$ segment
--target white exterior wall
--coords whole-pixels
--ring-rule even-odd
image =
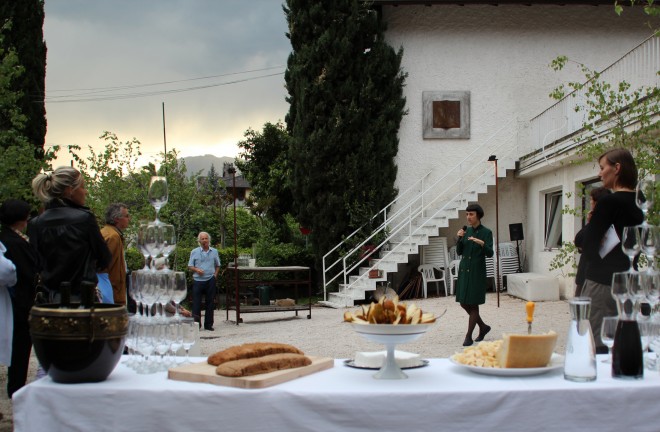
[[[484,143],[493,132],[516,116],[525,123],[554,103],[548,94],[561,83],[584,78],[578,68],[570,66],[556,73],[548,66],[558,55],[565,55],[598,71],[614,62],[650,35],[645,16],[639,8],[626,8],[621,18],[615,14],[612,6],[505,5],[445,6],[383,6],[383,16],[388,25],[386,39],[395,49],[404,48],[402,67],[408,75],[404,92],[407,102],[408,115],[403,118],[399,135],[397,188],[402,191],[415,182],[421,174],[433,169],[442,172],[457,165],[473,147]],[[575,192],[575,181],[596,177],[596,166],[566,167],[558,164],[552,172],[520,179],[510,174],[499,184],[499,224],[501,241],[509,241],[509,223],[522,222],[525,236],[526,271],[546,273],[554,252],[543,252],[543,191],[561,189],[565,192]],[[423,139],[422,91],[471,91],[471,138],[447,140]],[[478,199],[486,213],[483,223],[495,231],[495,189],[490,186],[488,195]],[[578,221],[573,216],[564,216],[563,239],[572,241]],[[461,220],[452,221],[449,228],[441,230],[441,235],[447,235],[451,247],[455,232],[465,223]]]

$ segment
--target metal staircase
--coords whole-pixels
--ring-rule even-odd
[[[456,219],[469,202],[477,201],[479,194],[487,192],[488,186],[496,185],[494,163],[487,160],[491,154],[498,157],[498,177],[505,177],[507,170],[515,168],[518,153],[517,142],[519,130],[518,120],[514,118],[498,130],[483,144],[477,147],[449,171],[432,170],[424,175],[373,217],[371,226],[378,224],[375,229],[367,231],[365,227],[358,229],[336,246],[323,257],[324,300],[319,304],[337,308],[354,306],[356,300],[363,300],[376,289],[379,282],[387,281],[387,273],[397,273],[399,264],[408,262],[410,255],[418,254],[421,246],[428,245],[430,236],[437,236],[440,228],[447,227],[450,219]],[[356,243],[351,249],[347,245]]]

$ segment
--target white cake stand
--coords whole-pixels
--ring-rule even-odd
[[[408,343],[416,340],[424,334],[433,324],[398,325],[386,324],[366,324],[352,323],[354,330],[368,340],[374,342],[384,344],[387,351],[387,356],[383,365],[379,371],[373,377],[377,379],[405,379],[409,377],[401,369],[396,362],[395,357],[395,345]]]

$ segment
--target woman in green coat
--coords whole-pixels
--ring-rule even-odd
[[[479,334],[475,341],[481,341],[492,328],[485,324],[479,314],[479,305],[485,303],[485,295],[487,287],[486,257],[493,257],[493,238],[491,230],[482,225],[480,221],[484,215],[483,209],[477,204],[471,204],[466,209],[467,229],[462,229],[457,232],[458,238],[456,246],[457,255],[461,255],[456,291],[456,300],[469,315],[468,331],[462,346],[469,346],[473,344],[472,336],[475,326],[479,324]]]

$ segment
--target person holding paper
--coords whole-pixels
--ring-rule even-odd
[[[611,193],[610,189],[603,187],[599,187],[591,190],[590,195],[590,210],[587,215],[587,224],[575,235],[574,243],[578,250],[578,252],[582,254],[584,241],[584,234],[587,226],[591,219],[594,210],[599,199]],[[582,290],[585,280],[585,273],[587,266],[587,258],[581,255],[579,262],[575,279],[576,286],[575,295],[576,297],[581,295]]]
[[[585,272],[585,281],[581,295],[590,297],[592,301],[590,320],[598,353],[607,353],[607,347],[602,343],[599,331],[603,317],[617,315],[616,303],[611,294],[611,282],[613,273],[627,271],[631,263],[619,244],[624,227],[637,225],[643,222],[643,212],[636,206],[635,192],[638,176],[636,165],[632,155],[627,149],[614,148],[601,155],[598,160],[600,169],[599,176],[605,188],[611,189],[613,193],[600,199],[584,232],[583,257],[587,259],[587,266]],[[615,247],[604,247],[615,243]]]

